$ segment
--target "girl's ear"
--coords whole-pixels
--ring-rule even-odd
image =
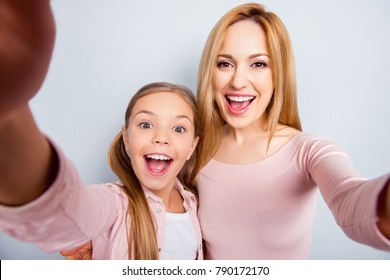
[[[123,125],[121,129],[122,137],[125,147],[125,148],[128,155],[128,136],[126,127]]]
[[[196,137],[195,137],[189,153],[187,157],[187,159],[188,161],[191,157],[199,141],[199,136],[198,136]]]

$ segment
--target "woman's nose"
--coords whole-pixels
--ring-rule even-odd
[[[246,71],[244,69],[236,68],[231,80],[231,84],[234,88],[238,89],[246,87],[248,84],[248,79]]]

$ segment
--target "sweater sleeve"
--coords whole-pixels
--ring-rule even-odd
[[[356,241],[383,250],[390,250],[390,241],[380,231],[377,225],[378,221],[377,206],[379,195],[387,183],[390,178],[390,173],[377,178],[369,180],[360,176],[353,166],[351,161],[347,155],[338,147],[334,144],[322,139],[314,138],[309,141],[305,155],[306,170],[308,170],[308,176],[317,184],[324,199],[334,216],[338,224],[343,230],[347,236]]]
[[[25,205],[18,207],[10,207],[0,206],[0,229],[15,238],[25,241],[35,243],[45,251],[50,252],[66,249],[70,249],[83,244],[110,229],[117,217],[119,202],[119,195],[108,185],[95,185],[86,187],[82,182],[73,164],[67,159],[59,148],[54,144],[52,144],[59,158],[59,170],[56,178],[54,182],[45,193],[35,200]]]

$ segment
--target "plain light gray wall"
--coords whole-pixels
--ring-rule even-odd
[[[232,7],[248,1],[218,0],[193,0],[189,1],[171,0],[158,1],[100,0],[53,0],[52,4],[57,22],[57,39],[52,64],[45,83],[39,94],[31,103],[35,115],[42,130],[53,138],[73,161],[86,184],[115,180],[106,163],[106,154],[111,141],[120,128],[128,101],[134,92],[144,84],[155,81],[168,81],[187,85],[195,91],[199,58],[209,32],[218,19]],[[265,1],[261,2],[281,17],[290,33],[296,58],[300,110],[304,131],[320,135],[337,143],[350,155],[357,169],[362,175],[372,178],[390,171],[390,114],[389,110],[390,100],[390,2],[386,0],[346,1],[333,0],[323,1]],[[330,212],[319,195],[311,258],[316,259],[390,259],[390,253],[376,250],[349,240],[337,226]],[[45,254],[33,245],[17,241],[0,233],[0,259],[62,259],[58,254]]]

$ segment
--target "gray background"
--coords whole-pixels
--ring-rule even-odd
[[[53,0],[52,4],[57,22],[57,39],[52,63],[45,83],[38,96],[32,100],[31,105],[41,129],[55,140],[76,165],[82,178],[88,184],[115,180],[106,163],[106,154],[111,141],[122,125],[125,108],[133,93],[144,84],[155,81],[166,81],[188,85],[195,92],[198,64],[205,41],[211,28],[224,13],[235,6],[248,1],[216,0],[212,1],[200,0],[183,1],[177,0],[152,1],[108,0]],[[389,111],[390,99],[390,1],[370,0],[286,1],[261,1],[281,18],[290,32],[296,59],[300,110],[304,131],[320,135],[337,143],[349,154],[359,172],[370,179],[390,171],[390,115]],[[319,194],[311,259],[390,259],[390,253],[376,250],[349,240],[338,227]],[[0,259],[62,259],[57,253],[47,255],[34,245],[17,241],[0,233]]]

